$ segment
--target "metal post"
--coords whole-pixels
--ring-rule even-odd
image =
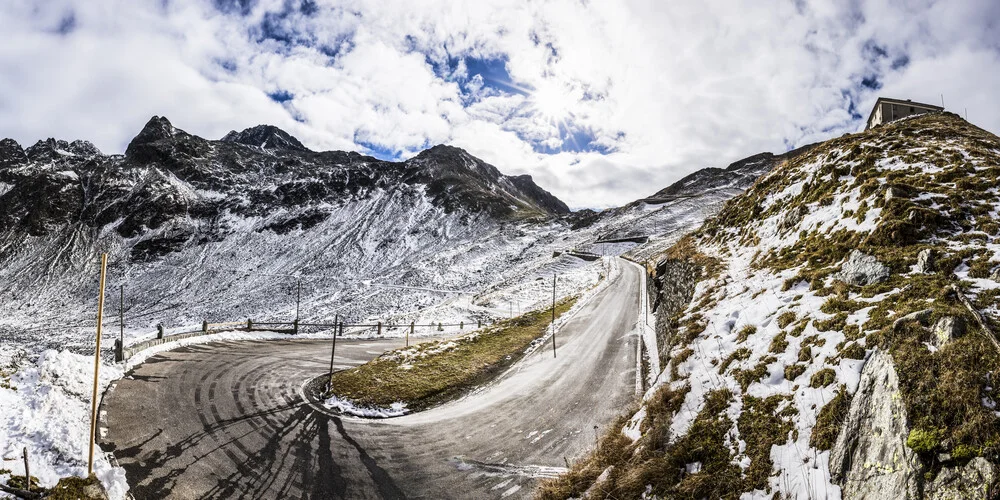
[[[31,489],[31,478],[30,474],[28,456],[28,452],[25,446],[23,449],[23,457],[24,461],[26,485],[25,489],[30,493]]]
[[[413,335],[415,326],[415,321],[411,321],[411,323],[409,331],[406,336],[406,347],[410,346],[409,345],[409,335]]]
[[[102,254],[101,265],[99,294],[97,318],[93,392],[92,391],[92,398],[91,426],[89,440],[88,477],[93,473],[93,467],[94,447],[96,436],[96,427],[97,405],[100,359],[100,355],[105,289],[107,264],[107,254]]]
[[[331,378],[333,373],[334,365],[334,360],[336,344],[338,330],[339,324],[339,314],[335,316],[334,328],[334,332],[332,346],[330,365],[330,370]]]
[[[552,321],[551,319],[552,336],[553,356],[556,357],[556,341],[555,318],[555,311],[556,289],[556,275],[554,272],[553,277],[552,302]]]
[[[124,315],[123,311],[124,299],[124,286],[120,284],[120,303],[119,312],[120,334],[120,344],[123,351],[124,345]]]
[[[301,278],[298,278],[297,284],[296,299],[296,308],[295,312],[296,332],[297,334],[297,325],[299,318],[300,301],[301,283]]]

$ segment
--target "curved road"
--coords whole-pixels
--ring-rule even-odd
[[[429,498],[530,498],[538,478],[555,475],[594,444],[596,437],[636,396],[636,348],[640,338],[634,333],[642,274],[637,265],[623,264],[605,289],[594,295],[558,332],[558,358],[547,348],[533,353],[491,384],[462,399],[424,412],[388,420],[364,420],[330,415],[316,410],[302,398],[302,385],[329,370],[329,340],[233,341],[183,347],[151,357],[127,378],[118,381],[103,401],[102,448],[112,451],[126,471],[133,495],[139,499],[180,498]],[[337,345],[338,369],[360,364],[402,344],[401,338],[374,341],[342,340]]]

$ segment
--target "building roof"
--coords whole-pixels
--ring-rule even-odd
[[[919,107],[936,111],[943,111],[945,107],[916,102],[909,100],[903,100],[881,97],[879,97],[873,107],[868,119],[867,118],[866,125],[870,124],[876,110],[881,103],[886,103]]]

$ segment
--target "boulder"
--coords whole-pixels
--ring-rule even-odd
[[[925,487],[925,499],[930,500],[949,500],[984,499],[993,498],[988,494],[995,491],[995,484],[998,478],[997,468],[988,461],[981,457],[976,457],[963,466],[949,467],[943,467],[934,480]]]
[[[1000,268],[994,269],[990,276],[990,279],[997,282],[1000,282]]]
[[[785,233],[795,228],[806,214],[808,213],[808,209],[803,205],[799,205],[795,208],[789,209],[782,214],[778,220],[777,227],[779,233]]]
[[[601,473],[595,481],[584,493],[581,498],[585,499],[594,498],[606,498],[605,486],[610,476],[614,469],[614,466],[609,466]]]
[[[851,285],[862,286],[887,281],[890,275],[890,271],[888,267],[878,261],[875,257],[868,255],[854,249],[842,265],[841,270],[831,276],[835,280],[839,280]]]
[[[922,466],[916,453],[906,446],[908,431],[905,405],[899,395],[899,383],[893,361],[888,353],[876,349],[865,364],[857,391],[852,398],[847,416],[831,451],[829,464],[831,479],[842,488],[843,499],[919,499],[922,476]]]
[[[939,348],[951,341],[961,336],[965,333],[965,321],[960,317],[955,317],[950,316],[940,318],[935,324],[933,328],[934,340],[935,345]]]
[[[915,311],[895,320],[892,326],[893,331],[895,331],[904,324],[912,321],[916,321],[922,325],[926,326],[932,312],[931,308],[918,311]]]
[[[918,253],[917,258],[917,262],[914,271],[919,274],[932,274],[935,270],[935,255],[933,249],[927,248]]]

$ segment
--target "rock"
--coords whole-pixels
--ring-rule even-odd
[[[922,476],[922,466],[916,453],[905,445],[908,434],[906,408],[899,394],[899,382],[890,354],[876,349],[865,364],[857,391],[852,398],[847,416],[831,452],[829,464],[831,479],[842,488],[843,499],[881,499],[885,498],[912,499],[920,498],[919,488]]]
[[[963,466],[949,467],[943,467],[934,480],[925,489],[925,498],[929,500],[951,500],[984,499],[992,498],[987,494],[996,490],[994,486],[998,476],[996,467],[988,461],[980,457],[976,457]]]
[[[889,187],[885,192],[884,197],[884,201],[887,203],[894,198],[898,196],[897,195],[892,187]]]
[[[592,498],[603,498],[606,496],[603,487],[609,478],[611,473],[614,469],[614,466],[609,466],[602,472],[591,486],[586,490],[582,496],[583,499]]]
[[[915,272],[919,274],[932,274],[935,270],[935,255],[933,249],[927,248],[918,253],[916,266],[915,267]]]
[[[808,212],[807,208],[803,205],[799,205],[795,208],[785,211],[779,219],[777,225],[779,233],[784,233],[794,229]]]
[[[1000,268],[996,268],[992,273],[991,272],[990,279],[997,282],[1000,282]]]
[[[940,318],[935,324],[933,328],[934,338],[934,342],[937,348],[942,347],[949,342],[961,336],[965,333],[965,321],[960,317],[953,317],[949,316]]]
[[[892,328],[895,332],[901,325],[910,321],[916,321],[923,325],[925,324],[929,318],[932,311],[931,309],[926,309],[914,312],[897,319],[893,323]]]
[[[0,169],[13,167],[27,163],[29,159],[19,144],[13,139],[6,138],[0,141]]]
[[[888,267],[878,261],[875,257],[868,255],[854,249],[844,263],[838,273],[834,273],[831,277],[835,280],[840,280],[851,285],[862,286],[887,281],[890,275],[890,271]]]

